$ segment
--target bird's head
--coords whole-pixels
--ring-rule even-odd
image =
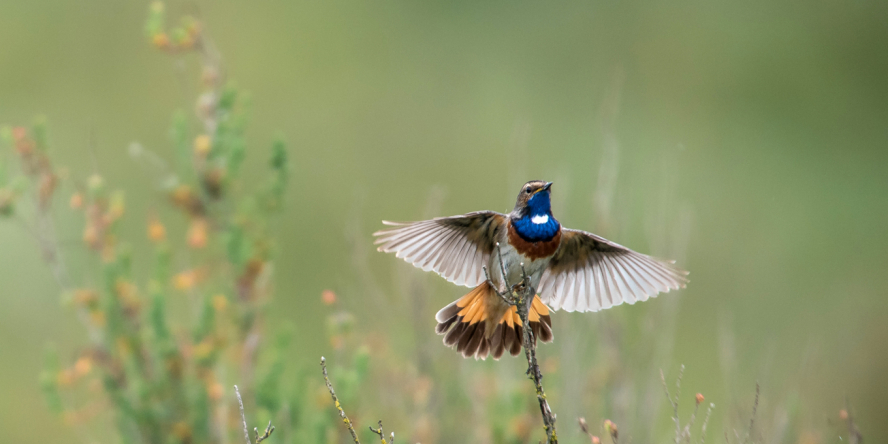
[[[551,212],[550,189],[552,182],[534,180],[526,183],[519,192],[516,203],[514,212],[521,216],[531,215],[530,216],[549,214]]]

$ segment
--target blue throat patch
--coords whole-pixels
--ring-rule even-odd
[[[552,239],[558,232],[560,228],[560,223],[552,216],[551,209],[550,195],[548,191],[543,191],[534,195],[527,203],[528,211],[523,217],[512,222],[517,233],[524,239],[531,242],[548,241]],[[534,218],[538,221],[542,219],[548,219],[543,223],[534,223]]]

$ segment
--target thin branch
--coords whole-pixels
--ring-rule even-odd
[[[249,436],[247,423],[246,421],[244,409],[242,399],[236,384],[234,387],[239,406],[242,419],[244,432],[244,436],[247,444],[252,444]]]
[[[710,403],[706,413],[706,415],[701,428],[700,444],[705,444],[706,432],[709,420],[711,416],[712,411],[715,406],[715,403]]]
[[[246,421],[244,408],[241,396],[237,385],[234,385],[235,392],[238,402],[242,420],[244,432],[244,438],[247,444],[253,444],[249,436],[248,426]],[[260,435],[258,429],[254,427],[254,432],[256,435],[256,444],[258,444],[262,441],[270,437],[270,435],[274,432],[275,428],[270,421],[265,429],[264,434]]]
[[[541,382],[542,376],[535,352],[535,342],[529,320],[529,310],[536,293],[522,263],[521,264],[521,287],[510,285],[507,275],[499,243],[496,243],[500,268],[505,289],[509,296],[504,298],[510,305],[515,306],[522,323],[523,343],[528,364],[527,373],[534,384],[547,437],[547,443],[552,444],[557,444],[557,434],[555,426],[556,416],[552,411],[548,403],[544,389]]]
[[[381,419],[378,422],[378,429],[375,429],[371,426],[367,426],[371,431],[379,436],[381,444],[394,444],[394,432],[391,433],[389,441],[386,441]]]
[[[328,377],[325,358],[321,357],[320,363],[327,388],[338,411],[340,416],[350,432],[355,444],[361,444],[352,423],[344,411]]]
[[[263,434],[260,436],[258,429],[254,427],[254,432],[256,436],[256,444],[258,444],[262,441],[270,437],[270,436],[276,428],[271,424],[271,421],[269,420],[268,424]]]
[[[660,372],[661,380],[666,397],[673,409],[673,420],[675,424],[675,436],[674,440],[675,444],[679,444],[681,436],[681,431],[680,422],[678,414],[678,395],[673,399],[669,392],[664,373],[661,368]],[[682,365],[678,380],[676,385],[680,388],[680,380],[684,369],[684,365]]]

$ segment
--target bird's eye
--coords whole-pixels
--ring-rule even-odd
[[[532,193],[531,192],[531,188],[529,187],[525,189],[525,192],[528,194]]]

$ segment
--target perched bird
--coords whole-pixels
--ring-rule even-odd
[[[508,350],[512,356],[520,354],[522,344],[522,322],[515,307],[508,304],[496,293],[506,291],[502,268],[509,284],[521,282],[523,267],[537,293],[531,304],[527,319],[535,337],[545,342],[553,341],[550,310],[593,312],[626,302],[632,304],[664,292],[685,287],[687,273],[668,263],[634,251],[591,233],[563,228],[551,212],[551,182],[529,181],[520,189],[514,209],[508,214],[484,211],[411,223],[382,222],[392,228],[375,232],[378,251],[389,252],[426,271],[434,271],[455,284],[474,288],[469,293],[440,310],[436,315],[438,334],[443,334],[446,346],[455,346],[464,357],[486,358],[490,353],[497,360]]]

